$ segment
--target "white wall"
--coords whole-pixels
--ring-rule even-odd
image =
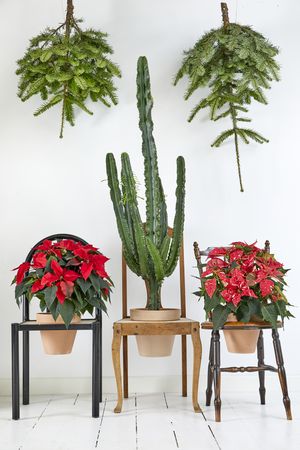
[[[185,157],[187,168],[187,192],[185,233],[186,253],[187,306],[189,316],[200,320],[204,318],[202,307],[191,293],[197,288],[192,247],[193,240],[198,240],[201,246],[229,243],[234,240],[258,241],[261,246],[267,237],[279,260],[292,269],[289,275],[288,299],[297,305],[299,261],[299,207],[298,203],[299,181],[299,128],[300,68],[298,55],[300,3],[295,0],[228,0],[231,19],[244,24],[251,24],[281,48],[280,61],[282,68],[282,82],[274,84],[268,95],[269,106],[252,105],[253,127],[271,139],[269,144],[242,146],[241,155],[245,194],[239,192],[233,145],[229,143],[214,151],[209,145],[226,123],[212,124],[204,111],[191,125],[185,120],[199,97],[199,92],[188,102],[183,101],[185,82],[174,88],[171,81],[181,62],[183,50],[191,47],[204,31],[221,24],[219,1],[192,0],[185,2],[177,0],[101,0],[75,0],[76,16],[85,18],[85,25],[109,32],[109,41],[115,50],[113,58],[121,67],[123,76],[118,82],[120,104],[110,110],[93,103],[94,117],[90,117],[78,111],[75,129],[66,126],[64,140],[58,139],[60,111],[57,107],[36,119],[32,114],[41,101],[33,99],[23,104],[17,97],[16,60],[23,55],[29,39],[46,27],[63,21],[65,1],[59,0],[2,0],[0,4],[1,62],[1,86],[0,131],[1,153],[0,174],[1,230],[0,379],[10,378],[10,323],[21,318],[14,300],[10,269],[18,265],[35,242],[48,234],[66,232],[77,234],[99,247],[111,259],[107,268],[116,284],[108,317],[104,317],[104,375],[109,377],[113,374],[110,354],[112,322],[121,316],[120,243],[105,178],[105,154],[112,151],[118,159],[121,152],[129,152],[136,175],[142,183],[141,141],[135,95],[136,61],[139,55],[146,55],[149,61],[155,105],[153,112],[160,170],[166,193],[171,219],[174,211],[175,159],[180,153]],[[71,357],[45,357],[38,336],[32,337],[32,377],[88,377],[90,373],[90,336],[81,332]],[[137,376],[179,375],[179,341],[170,360],[152,360],[139,358],[133,340],[130,346],[130,374]],[[287,323],[282,339],[288,373],[300,376],[300,362],[294,355],[297,339],[298,318]],[[178,306],[178,276],[174,275],[164,286],[163,301],[165,306]],[[130,276],[131,306],[144,306],[145,294],[141,280]],[[203,331],[204,361],[207,357],[208,335]],[[223,363],[237,361],[223,352]]]

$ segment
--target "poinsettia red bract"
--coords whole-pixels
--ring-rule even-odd
[[[283,292],[285,284],[284,278],[286,271],[281,263],[276,260],[274,256],[265,250],[257,247],[255,242],[250,244],[240,241],[236,241],[227,247],[214,248],[209,251],[205,270],[201,273],[201,289],[195,294],[204,297],[206,311],[219,326],[226,320],[226,313],[234,312],[240,321],[247,321],[253,314],[261,320],[271,321],[273,326],[277,326],[277,316],[279,315],[283,318],[292,316],[286,307],[289,305]]]
[[[98,249],[90,244],[83,244],[72,239],[64,239],[53,241],[46,239],[36,247],[31,262],[25,262],[16,268],[17,272],[14,282],[17,284],[16,299],[19,305],[23,294],[30,300],[35,296],[39,298],[42,311],[48,307],[54,318],[60,313],[67,325],[71,319],[72,314],[81,314],[87,311],[92,314],[95,307],[106,311],[106,306],[104,300],[109,300],[113,284],[105,268],[105,263],[110,259],[100,253]]]

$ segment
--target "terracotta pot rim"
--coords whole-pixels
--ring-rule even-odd
[[[51,323],[56,323],[56,322],[60,323],[61,321],[64,323],[62,318],[61,315],[58,316],[56,320],[55,321],[51,313],[43,312],[39,312],[37,313],[36,314],[36,319],[38,322],[38,318],[48,319]],[[79,315],[75,314],[74,314],[72,318],[71,323],[78,322],[82,319],[81,318]]]
[[[146,308],[131,308],[130,311],[130,319],[134,321],[154,321],[152,322],[159,321],[168,321],[179,320],[181,315],[181,310],[177,308],[162,308],[159,310],[150,310]]]
[[[179,308],[161,308],[157,310],[154,310],[146,308],[131,308],[130,311],[134,310],[147,311],[155,312],[170,311],[176,310],[177,311],[181,311],[181,309]]]

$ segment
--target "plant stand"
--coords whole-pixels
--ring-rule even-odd
[[[178,320],[162,322],[160,321],[155,322],[141,321],[133,321],[129,319],[123,319],[114,323],[113,328],[114,332],[112,346],[112,355],[118,394],[118,402],[113,412],[120,413],[122,409],[123,398],[121,369],[120,356],[121,340],[131,335],[181,335],[183,339],[187,335],[191,335],[193,346],[193,375],[192,398],[193,405],[195,413],[202,412],[198,402],[198,390],[200,367],[201,363],[202,349],[199,330],[200,328],[200,323],[186,318],[182,318]],[[128,398],[128,370],[127,365],[124,365],[124,397]],[[183,388],[182,395],[186,397],[186,369],[184,363],[184,352],[182,352],[183,359]],[[127,342],[124,348],[126,352],[125,358],[127,359]]]
[[[52,330],[66,330],[65,324],[39,324],[35,321],[26,321],[21,323],[14,323],[11,325],[12,345],[12,419],[17,421],[20,417],[19,367],[19,331],[23,331],[23,405],[29,405],[29,331]],[[76,324],[71,324],[68,329],[71,330],[92,330],[92,342],[92,400],[92,417],[99,418],[99,404],[102,400],[102,389],[101,338],[102,325],[101,320],[95,319],[84,319]]]
[[[260,333],[257,345],[258,366],[236,367],[221,367],[220,362],[220,335],[219,330],[213,330],[213,326],[212,322],[205,322],[201,324],[201,328],[207,330],[212,330],[209,357],[206,396],[206,406],[210,406],[212,394],[212,387],[213,383],[215,396],[214,402],[215,410],[215,422],[221,422],[221,373],[226,372],[233,373],[258,372],[259,378],[259,391],[261,404],[265,405],[265,371],[270,371],[278,373],[283,396],[283,401],[286,413],[287,420],[292,420],[292,416],[285,369],[280,340],[278,331],[266,322],[251,322],[247,323],[237,322],[226,322],[222,328],[224,330],[244,330],[259,329]],[[264,350],[263,329],[272,329],[272,334],[274,350],[277,366],[276,368],[270,365],[266,365],[264,361]],[[277,327],[281,329],[282,325],[279,321]]]
[[[30,366],[29,361],[30,350],[29,352],[30,331],[53,330],[66,330],[65,324],[39,324],[34,320],[30,320],[29,303],[28,299],[23,296],[22,305],[22,323],[11,323],[11,337],[12,377],[12,419],[17,421],[20,417],[20,404],[19,345],[19,332],[23,333],[23,352],[22,356],[23,364],[23,371],[22,375],[23,387],[23,405],[29,405]],[[92,331],[92,417],[99,418],[99,403],[102,402],[102,314],[101,310],[97,308],[95,318],[89,319],[81,319],[79,323],[70,324],[68,330],[88,330]],[[69,234],[56,234],[47,237],[38,242],[32,249],[27,256],[26,261],[31,262],[35,250],[45,239],[52,240],[71,239],[86,245],[87,242],[76,236]]]

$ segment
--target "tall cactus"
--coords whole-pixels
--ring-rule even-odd
[[[146,197],[146,222],[142,221],[138,206],[136,183],[131,166],[130,159],[128,153],[123,153],[121,157],[122,168],[121,173],[121,183],[119,179],[114,156],[110,152],[106,157],[108,183],[115,213],[119,233],[123,246],[123,254],[130,269],[145,280],[147,292],[147,309],[161,309],[161,286],[164,278],[172,274],[177,264],[182,240],[184,221],[185,179],[185,163],[183,157],[179,156],[177,162],[176,210],[174,219],[172,235],[168,234],[168,219],[164,192],[158,170],[157,153],[153,133],[153,123],[151,113],[153,105],[153,100],[151,94],[149,69],[146,57],[139,57],[137,65],[137,98],[139,114],[139,124],[142,134],[142,151],[144,159],[144,173]]]

